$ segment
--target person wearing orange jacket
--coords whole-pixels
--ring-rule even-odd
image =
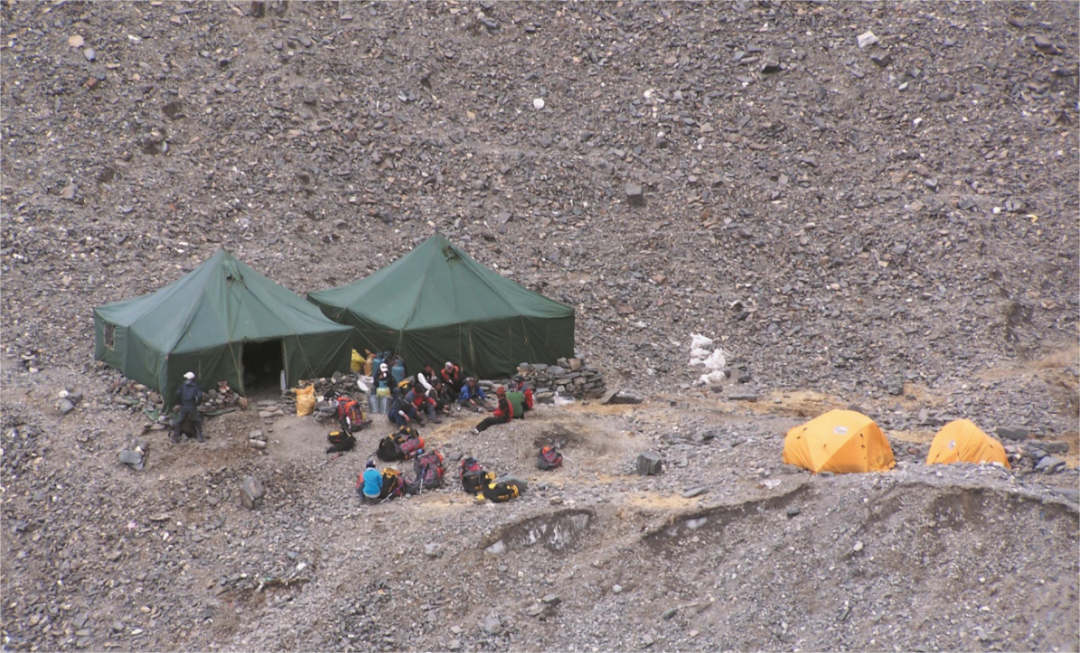
[[[457,397],[460,393],[463,384],[463,380],[460,367],[447,360],[440,373],[443,383],[447,386],[451,397]]]

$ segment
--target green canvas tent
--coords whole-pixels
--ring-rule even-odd
[[[481,265],[437,232],[407,255],[366,278],[344,286],[310,293],[308,297],[332,320],[354,327],[353,347],[359,351],[393,351],[404,358],[411,373],[427,362],[439,367],[446,360],[454,361],[475,376],[497,376],[512,373],[521,362],[554,364],[559,357],[574,356],[574,309],[527,289]]]
[[[263,276],[222,249],[196,269],[154,293],[94,308],[95,357],[129,377],[163,393],[168,403],[187,371],[195,371],[199,385],[207,390],[220,381],[227,381],[232,388],[245,395],[253,389],[244,382],[278,386],[282,369],[291,388],[303,379],[349,371],[351,330],[326,318],[318,309],[298,295]]]

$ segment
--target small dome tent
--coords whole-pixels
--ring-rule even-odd
[[[825,471],[836,473],[850,473],[880,471],[886,471],[895,466],[894,456],[888,441],[876,423],[870,418],[858,412],[847,410],[833,410],[788,431],[784,442],[783,461],[809,470],[814,473]]]
[[[1005,451],[1001,443],[989,436],[968,419],[959,419],[948,423],[934,436],[925,464],[947,464],[959,462],[978,463],[999,463],[1008,469],[1010,466]]]

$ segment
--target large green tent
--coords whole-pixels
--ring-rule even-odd
[[[428,362],[438,367],[446,360],[454,361],[469,373],[478,376],[497,376],[512,373],[521,362],[554,364],[559,357],[574,356],[574,309],[527,289],[481,265],[437,232],[407,255],[366,278],[344,286],[310,293],[308,297],[332,320],[354,327],[353,347],[359,351],[392,351],[404,357],[410,373]]]
[[[301,379],[349,371],[351,329],[328,320],[312,303],[263,276],[222,249],[196,269],[154,293],[94,308],[95,357],[129,377],[161,392],[169,401],[188,370],[196,373],[199,385],[207,390],[223,380],[243,395],[251,391],[251,384],[278,386],[282,369],[291,388]]]

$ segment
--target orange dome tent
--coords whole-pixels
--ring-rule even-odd
[[[896,465],[889,442],[875,422],[861,413],[847,410],[833,410],[788,431],[785,440],[783,455],[784,462],[808,469],[812,472],[855,473],[860,472],[887,471]]]
[[[985,433],[971,421],[966,419],[959,419],[946,424],[933,439],[926,461],[927,464],[946,464],[959,462],[978,463],[999,463],[1005,467],[1011,468],[1002,444]]]

